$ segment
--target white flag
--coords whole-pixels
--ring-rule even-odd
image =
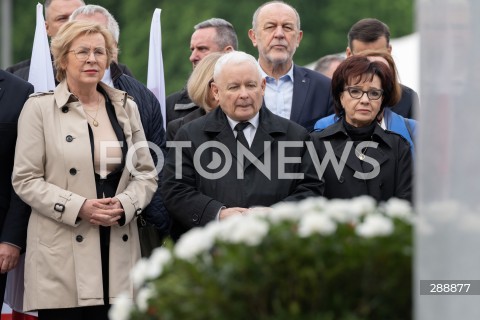
[[[160,102],[162,116],[163,118],[163,125],[166,129],[166,111],[165,107],[166,103],[165,98],[165,87],[163,61],[162,48],[161,25],[160,17],[161,9],[156,8],[154,12],[152,19],[150,34],[149,50],[148,67],[147,88],[150,89]]]
[[[43,6],[38,2],[36,9],[36,26],[33,46],[28,81],[33,85],[36,92],[46,92],[55,88],[55,83],[48,40],[43,13]]]

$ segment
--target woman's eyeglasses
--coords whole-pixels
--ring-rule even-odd
[[[366,91],[363,90],[357,87],[346,87],[344,91],[347,91],[351,97],[355,99],[359,99],[366,93],[368,98],[371,100],[377,100],[381,98],[383,94],[383,90],[379,89],[373,89]]]
[[[73,52],[78,60],[81,61],[86,61],[89,57],[91,54],[92,50],[88,48],[82,47],[81,47],[74,50],[70,50],[67,52]],[[102,59],[106,58],[107,54],[107,52],[105,48],[97,48],[93,49],[93,53],[96,60]]]

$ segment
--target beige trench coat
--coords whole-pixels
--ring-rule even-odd
[[[86,221],[77,220],[80,207],[86,199],[96,198],[96,188],[87,120],[81,104],[77,101],[68,102],[71,95],[64,80],[52,93],[32,95],[26,103],[20,117],[13,178],[14,189],[24,201],[32,207],[32,213],[29,221],[25,267],[25,284],[24,309],[64,308],[99,305],[103,304],[102,278],[99,239],[99,228]],[[116,194],[124,207],[126,218],[125,225],[111,227],[110,244],[109,288],[110,303],[114,304],[121,292],[127,292],[133,299],[134,291],[129,272],[140,257],[140,252],[136,215],[148,204],[157,188],[157,175],[148,148],[139,148],[131,162],[135,170],[124,170]],[[145,140],[137,105],[124,92],[102,85],[113,103],[118,121],[123,130],[129,149],[137,142]]]

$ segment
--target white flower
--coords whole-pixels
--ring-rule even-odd
[[[200,254],[208,251],[213,245],[215,240],[215,236],[207,229],[201,227],[197,228],[194,228],[190,230],[181,237],[177,243],[174,248],[174,252],[177,257],[181,259],[191,261]]]
[[[296,202],[281,202],[271,206],[274,210],[267,216],[271,222],[278,223],[284,221],[297,221],[299,218],[301,213],[298,206]]]
[[[166,264],[171,261],[171,254],[169,250],[165,248],[161,247],[155,249],[152,253],[148,261],[148,266],[147,270],[146,279],[154,279],[158,277],[162,272]]]
[[[148,300],[153,297],[155,296],[155,288],[150,282],[150,284],[140,289],[137,295],[136,301],[139,311],[144,312],[146,312],[148,308]]]
[[[351,202],[347,200],[337,199],[333,199],[328,202],[326,207],[325,208],[325,213],[334,220],[338,222],[343,223],[350,222],[351,220],[350,208]]]
[[[133,284],[135,288],[138,288],[143,285],[144,281],[148,278],[146,276],[148,272],[149,267],[149,263],[147,259],[146,258],[142,258],[135,264],[130,273],[130,276],[132,280]]]
[[[327,204],[327,202],[326,198],[322,197],[311,197],[298,202],[298,207],[297,211],[301,213],[311,212],[313,211],[318,212],[323,211]]]
[[[365,218],[364,222],[356,227],[356,231],[357,235],[367,238],[378,236],[383,236],[390,235],[393,231],[394,227],[393,223],[391,219],[380,214],[370,214]]]
[[[227,242],[234,243],[243,243],[252,246],[258,245],[263,240],[264,236],[268,233],[269,227],[268,223],[255,215],[250,215],[248,216],[242,216],[232,217],[221,223],[222,229],[219,238]]]
[[[384,203],[383,207],[387,216],[394,218],[399,218],[407,221],[411,221],[412,215],[412,208],[410,203],[406,200],[399,199],[395,198],[391,198],[385,203]]]
[[[351,217],[355,219],[359,217],[375,211],[376,207],[376,202],[372,197],[368,196],[364,195],[366,196],[361,196],[353,198],[349,203],[349,212]]]
[[[313,234],[317,233],[323,235],[329,235],[335,232],[337,227],[336,223],[328,216],[322,213],[311,212],[306,214],[301,218],[298,229],[298,233],[300,237],[307,237]]]
[[[108,314],[110,320],[127,320],[130,318],[130,314],[132,307],[133,304],[127,293],[121,293],[118,297],[116,301],[112,306],[109,311]]]

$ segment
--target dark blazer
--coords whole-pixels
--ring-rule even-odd
[[[132,97],[138,107],[146,139],[158,147],[163,153],[157,155],[156,150],[150,148],[150,152],[156,166],[158,162],[162,163],[166,150],[165,130],[163,124],[163,117],[161,112],[160,103],[153,93],[144,85],[139,81],[134,78],[124,74],[120,66],[114,62],[111,63],[110,69],[114,87],[125,92]],[[170,227],[170,221],[168,213],[164,206],[163,200],[158,188],[149,205],[143,210],[146,220],[150,223],[156,226],[161,233],[162,237],[168,235]],[[159,174],[159,184],[161,184],[161,174]]]
[[[419,98],[417,92],[407,86],[401,85],[402,93],[400,101],[390,109],[396,113],[408,119],[417,119],[418,117]]]
[[[368,163],[374,161],[367,159],[361,161],[356,155],[355,146],[351,149],[339,178],[330,162],[322,175],[325,180],[325,189],[324,196],[329,199],[336,198],[346,199],[364,195],[369,195],[378,201],[385,201],[392,197],[395,197],[412,201],[412,159],[409,144],[404,138],[397,134],[383,129],[378,124],[374,130],[371,140],[378,143],[378,148],[370,147],[366,149],[365,155],[373,159],[379,164],[380,171],[377,176],[372,179],[363,179],[354,177],[355,172],[366,173],[373,171],[373,166]],[[319,132],[312,132],[311,136],[320,161],[328,158],[326,143],[330,143],[336,161],[340,162],[347,143],[350,139],[341,120]]]
[[[167,96],[166,101],[166,122],[167,124],[171,121],[185,116],[199,107],[194,103],[193,103],[188,95],[186,88],[184,88],[181,90],[173,93]]]
[[[167,124],[167,141],[173,141],[177,132],[179,128],[185,124],[194,120],[206,114],[205,110],[202,108],[198,108],[183,117],[176,119],[175,119]]]
[[[327,77],[315,71],[300,66],[294,65],[293,74],[294,79],[292,103],[292,107],[290,119],[304,127],[309,131],[312,131],[314,125],[317,120],[334,113],[331,89],[331,80]]]
[[[175,173],[176,149],[169,150],[163,172],[164,176],[162,191],[166,206],[173,220],[171,236],[175,239],[184,232],[191,228],[204,225],[214,220],[222,207],[235,207],[270,206],[281,201],[294,201],[309,197],[323,195],[323,182],[319,180],[306,146],[305,142],[310,140],[308,133],[305,129],[291,121],[275,115],[263,106],[260,110],[260,121],[250,150],[261,163],[265,163],[265,151],[271,155],[270,180],[253,164],[247,159],[239,170],[244,175],[242,180],[237,174],[237,147],[235,137],[225,114],[219,107],[204,116],[182,126],[175,137],[175,141],[191,141],[191,147],[182,149],[182,157],[181,161],[182,177],[176,180]],[[225,154],[217,148],[208,148],[200,155],[199,163],[194,164],[194,154],[204,142],[219,143],[226,147],[232,160],[232,164],[224,175],[216,179],[203,176],[198,172],[198,164],[205,170],[219,154]],[[286,157],[296,157],[301,159],[301,163],[286,160],[285,173],[303,173],[303,179],[280,179],[278,170],[279,164],[279,143],[283,141],[300,141],[300,147],[285,148]],[[226,157],[222,156],[223,160],[216,173],[224,167]],[[264,142],[272,144],[264,151]]]
[[[13,244],[25,251],[26,243],[26,234],[29,215],[30,217],[30,207],[21,201],[19,197],[13,191],[11,179],[12,174],[17,133],[17,121],[24,104],[28,97],[34,90],[32,85],[9,73],[0,69],[0,227],[1,231],[0,236],[0,242],[5,242]],[[0,301],[3,301],[3,296],[5,289],[5,285],[6,275],[2,275],[0,281]]]

